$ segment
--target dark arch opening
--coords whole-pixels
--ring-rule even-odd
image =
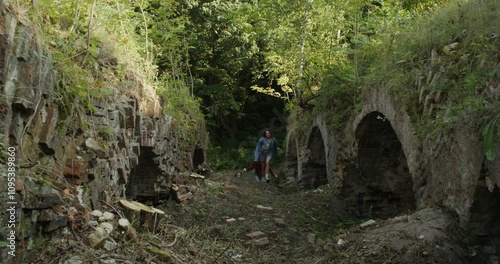
[[[195,170],[197,170],[199,165],[200,166],[205,162],[204,151],[202,147],[197,146],[194,151],[193,156],[193,166]]]
[[[148,147],[140,146],[140,153],[137,166],[131,169],[128,184],[127,182],[125,193],[127,198],[135,199],[141,202],[150,202],[148,201],[156,202],[162,199],[168,198],[168,194],[167,190],[163,190],[160,188],[161,182],[160,182],[162,174],[158,166],[158,155],[154,153],[153,147]]]
[[[392,217],[402,213],[415,210],[416,204],[412,178],[408,167],[406,158],[399,140],[389,121],[379,112],[372,112],[363,118],[356,131],[356,137],[359,141],[358,148],[358,154],[359,184],[355,189],[357,205],[361,216],[373,218],[372,217],[384,219]]]
[[[496,258],[500,257],[500,191],[498,187],[488,179],[489,173],[487,166],[483,163],[480,175],[476,189],[473,203],[470,209],[470,216],[469,227],[476,239],[475,243],[481,247],[480,251],[485,258]]]
[[[313,128],[313,129],[309,138],[307,149],[308,155],[306,156],[306,160],[303,165],[302,176],[301,181],[302,185],[306,188],[317,188],[320,186],[328,183],[326,164],[326,157],[323,138],[321,132],[317,126]]]

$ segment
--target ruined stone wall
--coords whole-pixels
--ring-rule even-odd
[[[325,123],[322,116],[317,116],[310,125],[310,129],[305,134],[301,134],[292,128],[287,135],[286,142],[286,174],[293,177],[302,185],[307,188],[316,188],[331,181],[334,170],[336,158],[338,151],[338,144],[334,136]]]
[[[6,10],[0,0],[0,82],[2,89],[0,96],[0,131],[5,137],[3,141],[4,148],[15,147],[16,181],[15,190],[7,189],[6,157],[2,155],[0,167],[1,172],[0,197],[1,222],[0,241],[6,241],[10,231],[5,224],[8,217],[6,209],[7,201],[16,202],[16,260],[20,263],[28,263],[30,247],[36,239],[44,238],[65,226],[70,221],[86,216],[89,210],[99,209],[119,197],[155,200],[166,197],[172,181],[179,178],[182,173],[192,169],[193,150],[198,149],[197,162],[204,161],[204,149],[207,143],[204,129],[201,125],[194,142],[187,146],[177,132],[180,124],[170,116],[161,113],[161,107],[156,96],[146,98],[120,94],[120,86],[112,87],[112,95],[90,98],[89,105],[82,106],[78,99],[63,105],[61,91],[54,90],[59,79],[53,63],[33,25],[28,20]],[[125,81],[139,85],[138,89],[145,89],[143,81],[133,79]],[[8,259],[7,248],[2,248],[1,259]],[[149,106],[144,101],[153,101]]]
[[[493,161],[486,161],[481,141],[481,131],[477,128],[457,124],[450,133],[434,135],[421,139],[415,135],[414,125],[402,106],[398,105],[384,89],[373,89],[367,93],[361,110],[346,129],[343,138],[347,140],[343,142],[337,142],[330,128],[317,121],[310,125],[312,133],[313,127],[319,127],[325,143],[325,163],[330,164],[328,168],[328,183],[346,193],[362,195],[387,192],[391,185],[395,189],[407,188],[398,183],[403,177],[405,165],[411,177],[407,180],[410,186],[408,191],[413,193],[414,198],[413,202],[416,209],[435,206],[443,207],[457,215],[463,224],[467,224],[471,218],[471,211],[479,191],[478,186],[483,186],[494,194],[500,187],[500,161],[498,157]],[[389,169],[381,173],[380,179],[370,178],[362,175],[363,163],[368,162],[360,156],[360,137],[362,133],[363,126],[371,126],[364,123],[365,118],[374,113],[378,114],[380,123],[387,122],[394,131],[400,144],[403,155],[399,158],[394,158],[394,171]],[[291,130],[287,138],[287,152],[288,171],[294,171],[297,176],[299,183],[304,177],[304,164],[309,160],[308,139],[313,135],[307,135],[302,138]],[[346,197],[352,200],[353,205],[362,202],[369,202],[377,197],[369,197],[360,202],[359,197]],[[400,165],[396,164],[397,159],[404,159],[406,164]],[[376,171],[379,159],[371,165]],[[386,199],[394,199],[394,193],[390,193]],[[377,128],[369,134],[376,137]],[[497,143],[497,153],[500,153],[500,144]],[[384,150],[384,146],[380,146],[381,154]],[[376,193],[370,188],[378,188]],[[394,214],[404,212],[396,210]],[[373,160],[379,157],[375,154]],[[292,164],[297,166],[292,169]]]

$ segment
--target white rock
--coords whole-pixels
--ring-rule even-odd
[[[418,238],[420,240],[422,240],[426,237],[424,235],[420,235]]]
[[[231,223],[236,221],[236,219],[232,218],[228,218],[230,219],[226,219],[227,224],[228,223]]]
[[[337,243],[338,246],[341,246],[345,244],[345,241],[343,239],[339,239]]]
[[[108,212],[104,212],[102,216],[104,220],[110,220],[114,219],[115,215],[112,213]]]
[[[245,221],[245,218],[244,217],[240,217],[239,216],[238,221]]]
[[[100,217],[104,214],[102,212],[98,210],[95,210],[91,212],[91,215],[96,217]]]

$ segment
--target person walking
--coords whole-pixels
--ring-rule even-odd
[[[262,134],[262,137],[258,140],[257,145],[255,151],[254,161],[259,161],[261,164],[261,175],[265,175],[266,182],[270,182],[269,175],[270,165],[270,161],[274,153],[278,157],[277,143],[276,139],[272,135],[271,129],[265,129]]]

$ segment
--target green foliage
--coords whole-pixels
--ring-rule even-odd
[[[500,130],[498,127],[497,122],[500,118],[500,114],[491,120],[489,120],[483,128],[482,132],[483,142],[483,146],[485,150],[486,158],[491,161],[495,160],[496,154],[495,137],[495,129]],[[500,138],[500,131],[499,131],[496,136],[498,138]]]
[[[0,248],[5,247],[7,247],[9,244],[5,241],[0,241]]]
[[[383,32],[376,37],[373,45],[367,45],[361,49],[362,56],[367,59],[364,63],[366,71],[365,86],[370,88],[387,89],[394,95],[396,103],[403,107],[416,125],[417,134],[424,137],[430,133],[451,129],[458,124],[475,128],[488,123],[499,113],[495,108],[495,99],[488,90],[492,82],[498,82],[497,72],[499,41],[494,33],[499,31],[498,22],[500,18],[500,5],[498,1],[486,0],[445,2],[437,9],[431,1],[421,3],[433,12],[426,12],[421,16],[408,15],[405,23],[393,23]],[[486,126],[483,131],[488,149],[492,149],[492,127]],[[435,95],[439,93],[439,101],[433,102],[435,108],[430,109],[426,101],[426,95]],[[487,151],[490,158],[494,155],[491,151]]]
[[[158,82],[160,83],[157,92],[164,101],[164,113],[173,117],[179,123],[177,132],[180,133],[183,140],[184,147],[192,146],[197,143],[195,141],[197,138],[195,132],[203,126],[200,122],[203,122],[204,117],[200,110],[200,101],[190,96],[188,88],[185,83],[178,83],[174,85],[167,81],[163,80]]]

